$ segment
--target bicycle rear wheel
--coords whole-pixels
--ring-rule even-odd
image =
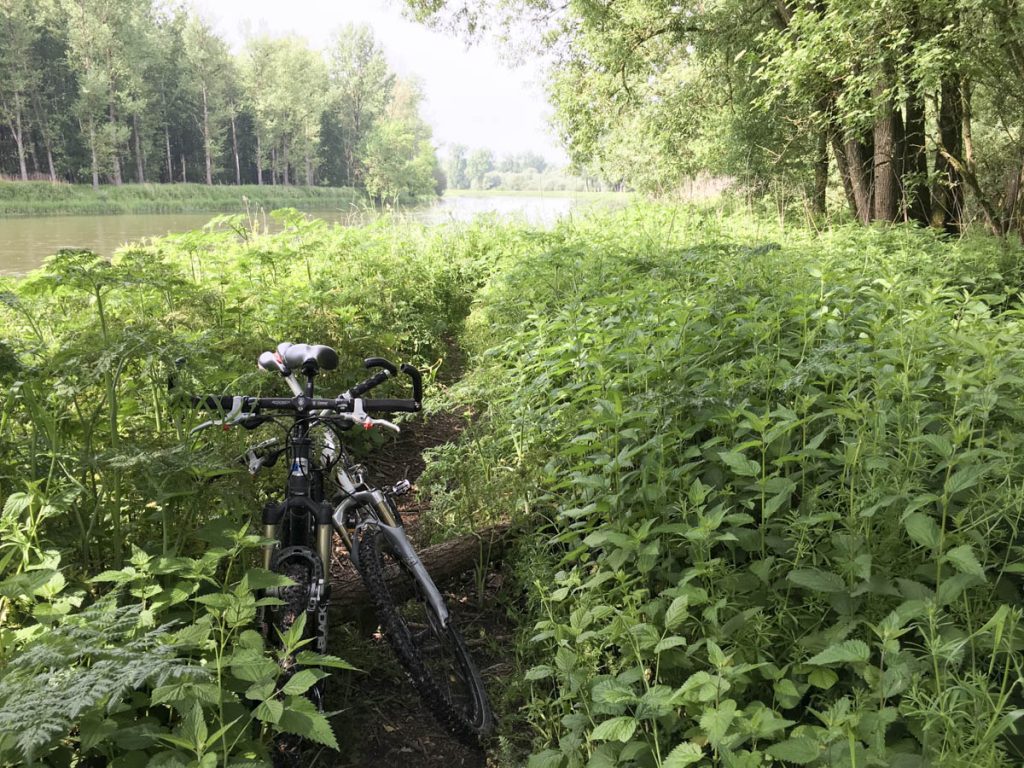
[[[493,731],[494,721],[481,676],[451,618],[444,625],[403,560],[393,550],[387,539],[375,525],[365,527],[357,543],[361,575],[373,602],[385,637],[408,673],[415,688],[436,719],[464,744],[476,747]]]

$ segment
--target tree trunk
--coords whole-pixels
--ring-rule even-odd
[[[133,126],[137,179],[138,183],[145,183],[144,159],[142,153],[140,134],[138,122],[138,116],[136,113],[133,117]]]
[[[19,162],[21,181],[27,181],[28,177],[25,153],[22,119],[20,106],[16,101],[15,106],[15,120],[9,124],[15,141]]]
[[[939,146],[936,153],[935,168],[937,179],[932,195],[933,203],[931,221],[932,227],[941,228],[952,234],[959,233],[962,223],[964,197],[962,176],[950,157],[957,158],[962,156],[963,151],[961,94],[958,74],[954,73],[942,78],[938,116]]]
[[[497,559],[505,552],[511,540],[510,525],[506,523],[492,527],[426,548],[418,553],[421,560],[435,582],[440,584],[476,567],[482,563],[488,563]],[[346,570],[332,582],[331,600],[332,606],[339,606],[348,609],[370,605],[370,597],[360,576],[354,567]],[[405,581],[396,570],[387,574],[388,586],[396,600],[403,600],[411,595],[401,593],[400,588],[405,585]]]
[[[866,224],[871,221],[873,210],[872,191],[873,193],[872,168],[873,150],[869,144],[856,139],[850,139],[845,142],[844,150],[856,209],[855,214],[859,221]]]
[[[98,190],[99,184],[99,170],[96,146],[95,129],[95,125],[90,117],[89,128],[89,140],[91,156],[92,186],[94,190]]]
[[[46,154],[48,168],[48,172],[51,183],[56,183],[56,177],[55,168],[53,160],[52,143],[46,121],[43,117],[39,106],[38,99],[33,99],[33,109],[36,122],[39,127],[41,137]]]
[[[168,183],[174,183],[174,178],[172,158],[169,126],[165,123],[165,142],[167,166],[167,173]]]
[[[873,213],[872,218],[877,221],[893,222],[897,220],[900,207],[900,178],[902,169],[898,167],[897,156],[897,149],[902,133],[891,95],[887,94],[887,82],[880,82],[876,85],[874,95],[879,101],[874,126],[873,178],[874,182]]]
[[[232,141],[234,161],[236,172],[236,185],[241,185],[240,164],[236,129],[236,119],[234,114],[231,114],[231,121]]]
[[[313,186],[313,171],[312,162],[307,154],[304,159],[305,159],[306,175],[306,186],[309,187]]]
[[[276,186],[278,182],[278,170],[277,151],[276,147],[272,147],[271,153],[272,169],[271,167],[272,179],[272,185]]]
[[[834,158],[851,214],[856,218],[858,217],[857,205],[852,183],[849,167],[846,156],[844,146],[833,128],[830,132],[830,137]]]
[[[289,171],[289,158],[288,147],[287,143],[283,147],[283,186],[290,186]]]
[[[116,141],[111,141],[111,155],[113,175],[112,176],[114,184],[118,186],[123,185],[119,154]],[[109,120],[112,130],[111,138],[116,137],[117,119],[114,104],[109,104]]]
[[[186,164],[186,158],[184,153],[182,153],[181,156],[182,183],[187,183]]]
[[[923,225],[927,225],[930,219],[931,207],[930,191],[927,184],[928,166],[925,131],[925,108],[924,99],[915,89],[907,96],[906,107],[904,153],[904,194],[906,201],[908,218]]]
[[[206,83],[204,82],[202,87],[203,107],[203,131],[205,162],[206,176],[206,185],[212,185],[212,169],[209,124],[208,104]]]
[[[261,137],[259,131],[256,131],[256,136],[257,150],[256,159],[257,181],[258,185],[262,186],[264,182],[263,181],[262,155]]]

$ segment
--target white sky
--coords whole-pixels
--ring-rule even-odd
[[[422,116],[433,127],[435,144],[442,146],[455,143],[492,149],[497,156],[534,150],[552,162],[564,164],[568,160],[548,126],[549,108],[543,90],[541,69],[528,63],[513,69],[500,60],[495,48],[485,43],[469,48],[456,36],[436,32],[403,17],[398,1],[390,0],[192,0],[195,7],[210,20],[236,50],[242,46],[244,22],[249,21],[252,30],[273,35],[295,33],[305,37],[314,48],[325,49],[332,32],[347,22],[370,25],[392,68],[402,76],[418,76],[425,91]]]

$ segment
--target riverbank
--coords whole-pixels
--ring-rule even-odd
[[[259,185],[149,184],[128,184],[120,186],[104,186],[97,190],[88,185],[52,184],[48,182],[0,182],[0,216],[100,215],[111,214],[176,213],[202,212],[209,213],[241,212],[261,208],[265,210],[287,207],[310,210],[362,208],[373,205],[363,193],[351,188]]]
[[[614,201],[627,202],[634,198],[635,192],[587,191],[557,190],[518,190],[498,188],[484,190],[480,189],[447,189],[443,197],[536,197],[567,198],[590,201]]]

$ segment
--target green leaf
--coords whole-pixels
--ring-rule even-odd
[[[932,518],[921,513],[913,512],[904,521],[904,525],[910,538],[918,544],[934,550],[938,548],[940,541],[940,532],[938,526]]]
[[[685,638],[678,636],[671,636],[660,640],[653,650],[659,654],[670,649],[687,645]]]
[[[733,699],[727,699],[714,709],[705,711],[700,720],[700,727],[707,734],[708,740],[713,746],[718,747],[726,735],[736,714],[737,704]]]
[[[276,686],[274,680],[265,680],[265,681],[253,683],[245,692],[245,698],[250,700],[261,701],[268,699],[274,694]]]
[[[282,689],[282,692],[287,695],[301,695],[310,689],[319,680],[328,676],[327,673],[313,669],[302,669],[294,674],[286,683]]]
[[[809,763],[817,759],[820,753],[819,743],[809,737],[795,737],[772,745],[765,751],[768,755],[776,759],[800,765]]]
[[[530,755],[527,764],[527,768],[561,768],[564,758],[563,752],[551,749],[548,749],[538,753]]]
[[[277,724],[280,720],[284,710],[283,703],[275,699],[268,698],[260,703],[256,708],[254,712],[254,716],[261,721]]]
[[[305,697],[297,696],[290,696],[286,701],[286,706],[277,727],[282,731],[295,734],[338,751],[339,748],[337,742],[329,723],[323,714],[316,710],[315,705]]]
[[[718,453],[721,460],[737,475],[743,477],[757,477],[761,472],[761,468],[759,464],[749,459],[741,453],[737,452],[727,451]]]
[[[309,666],[316,666],[343,669],[353,671],[362,671],[337,656],[320,654],[310,651],[301,651],[295,656],[297,663]]]
[[[965,544],[953,548],[946,552],[944,559],[952,564],[960,573],[978,576],[984,576],[984,569],[977,559],[970,544]]]
[[[866,663],[870,657],[870,649],[865,642],[858,640],[847,640],[829,647],[808,660],[808,664],[820,666],[842,663]]]
[[[947,497],[971,488],[979,483],[987,471],[987,466],[983,464],[975,464],[961,468],[951,475],[946,481],[944,487],[944,492]]]
[[[691,742],[684,742],[673,749],[666,757],[662,764],[663,768],[684,768],[700,761],[704,755],[701,747]]]
[[[847,586],[841,577],[834,573],[822,571],[814,568],[798,569],[792,571],[787,575],[787,579],[797,585],[813,591],[835,593],[847,591]]]
[[[637,720],[629,716],[622,716],[609,719],[602,722],[595,727],[590,735],[590,740],[610,740],[624,742],[629,741],[637,727]]]
[[[674,599],[666,611],[665,620],[665,628],[670,631],[675,629],[688,617],[688,597],[684,596],[679,596]]]
[[[246,571],[244,579],[249,589],[255,590],[266,589],[276,587],[285,587],[292,586],[296,583],[286,576],[261,568],[251,568]]]
[[[248,682],[260,682],[266,680],[275,680],[281,671],[281,667],[272,660],[265,657],[261,652],[251,648],[243,648],[236,651],[228,661],[232,674],[240,680]]]
[[[530,681],[544,679],[550,677],[554,674],[554,669],[548,665],[537,665],[528,670],[525,675],[525,680]]]

